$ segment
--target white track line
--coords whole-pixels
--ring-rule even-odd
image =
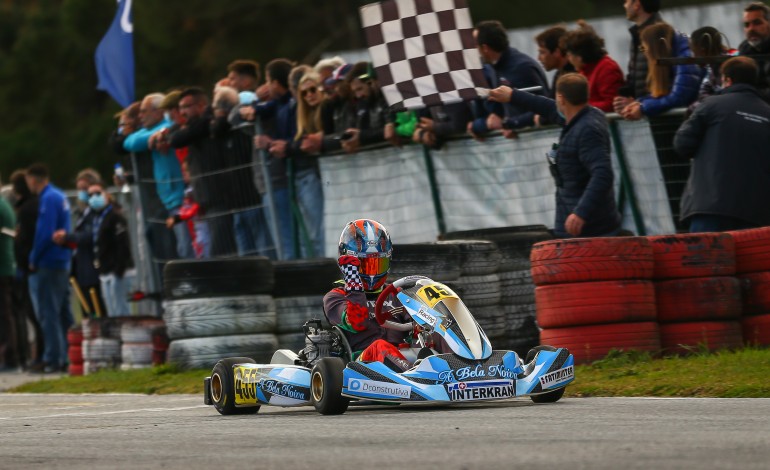
[[[208,407],[202,404],[200,405],[184,407],[166,408],[148,408],[125,410],[98,412],[93,412],[67,413],[35,416],[17,417],[0,417],[1,421],[18,420],[45,419],[64,417],[75,417],[98,416],[145,412],[157,412],[178,411],[202,408]]]

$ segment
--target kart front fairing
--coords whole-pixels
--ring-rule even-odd
[[[465,359],[474,360],[481,360],[488,359],[492,353],[491,343],[482,329],[457,294],[445,285],[426,278],[418,279],[412,287],[402,289],[397,296],[400,301],[415,322],[423,329],[440,335],[455,354]]]

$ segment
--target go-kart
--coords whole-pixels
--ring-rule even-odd
[[[446,404],[508,399],[527,395],[536,403],[553,403],[561,398],[567,385],[574,380],[574,359],[567,349],[539,346],[530,350],[523,362],[515,351],[493,350],[488,338],[461,300],[449,287],[422,276],[409,276],[398,280],[384,288],[375,303],[375,318],[382,327],[415,333],[418,347],[399,349],[413,366],[406,370],[381,362],[365,362],[353,360],[353,352],[342,330],[337,325],[327,329],[318,318],[304,324],[307,347],[298,353],[288,350],[276,350],[269,364],[256,364],[253,359],[242,357],[222,359],[214,367],[211,376],[204,379],[204,402],[224,415],[257,413],[260,405],[293,406],[313,405],[318,412],[327,415],[344,413],[352,400],[390,404]],[[392,294],[396,295],[412,322],[398,323],[390,320],[393,310],[383,313],[383,303]],[[440,354],[433,347],[436,333],[452,351]]]

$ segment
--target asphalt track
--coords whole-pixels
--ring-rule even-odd
[[[353,407],[343,416],[320,416],[311,408],[263,408],[258,415],[222,417],[198,396],[0,394],[0,469],[57,468],[69,469],[134,468],[190,469],[299,468],[439,468],[443,469],[550,468],[631,469],[635,468],[708,469],[713,468],[768,469],[770,457],[770,399],[697,399],[567,398],[556,404],[536,405],[527,399],[441,408],[373,407]]]

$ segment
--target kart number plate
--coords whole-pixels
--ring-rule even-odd
[[[457,382],[447,384],[447,391],[451,401],[467,401],[490,400],[503,399],[515,397],[515,385],[513,381],[509,380],[481,381]]]

